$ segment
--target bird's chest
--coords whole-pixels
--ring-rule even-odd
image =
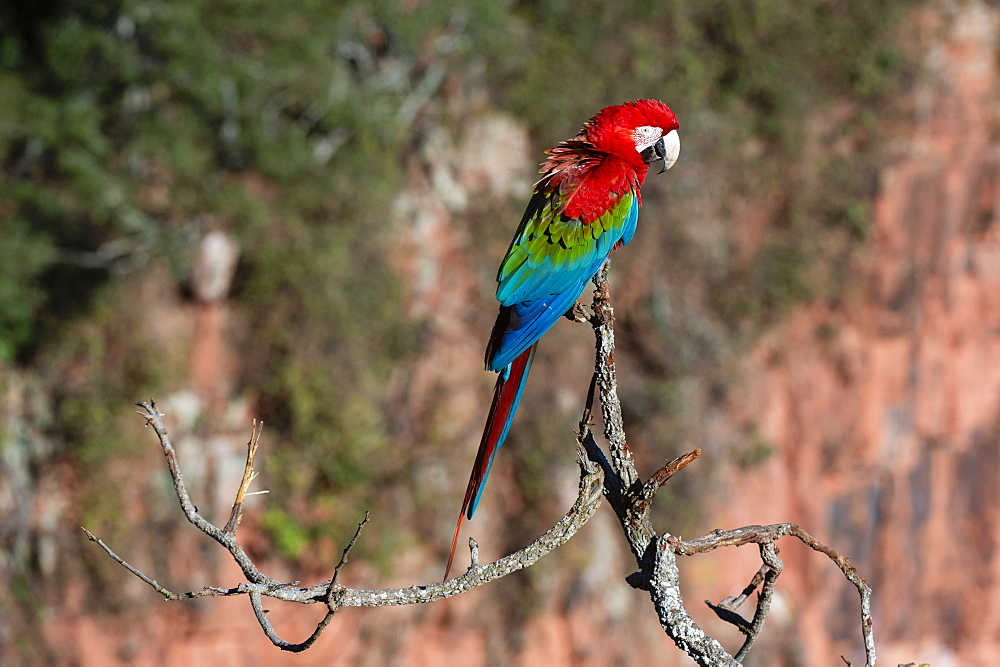
[[[564,214],[568,218],[581,220],[585,224],[589,224],[601,217],[622,204],[622,197],[627,193],[633,191],[634,186],[626,176],[617,176],[606,180],[590,182],[589,180],[582,183],[566,207]]]

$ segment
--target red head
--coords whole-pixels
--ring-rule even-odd
[[[577,136],[547,151],[548,157],[539,170],[544,174],[536,185],[536,192],[555,192],[559,187],[562,195],[569,195],[565,202],[564,215],[589,223],[604,214],[626,191],[633,191],[641,203],[640,189],[651,162],[663,160],[661,172],[672,167],[679,154],[678,121],[668,106],[656,100],[637,100],[605,108],[588,121]]]
[[[666,104],[656,100],[637,100],[620,105],[611,106],[603,109],[584,125],[580,135],[598,150],[616,157],[632,166],[644,174],[646,166],[652,161],[664,159],[663,171],[671,167],[678,157],[680,145],[677,131],[679,125],[674,114]]]

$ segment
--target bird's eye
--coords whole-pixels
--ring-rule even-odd
[[[636,150],[640,152],[652,145],[662,136],[663,130],[655,126],[640,126],[635,128],[633,136],[636,146]]]

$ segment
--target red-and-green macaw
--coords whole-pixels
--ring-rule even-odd
[[[640,189],[651,162],[664,161],[660,173],[672,167],[679,154],[678,122],[667,104],[654,100],[640,100],[605,108],[585,123],[578,135],[547,151],[548,158],[539,170],[542,174],[498,272],[496,296],[501,305],[486,351],[485,368],[500,373],[491,406],[454,535],[445,576],[451,570],[463,517],[473,517],[495,456],[506,437],[523,390],[539,338],[571,308],[612,251],[633,239],[641,200]]]

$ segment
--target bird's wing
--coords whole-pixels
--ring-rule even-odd
[[[498,272],[497,300],[510,309],[500,315],[506,322],[499,321],[488,350],[487,366],[493,370],[501,370],[545,333],[573,304],[615,246],[629,241],[634,233],[638,211],[638,199],[634,192],[628,190],[602,215],[589,223],[563,215],[568,198],[565,188],[556,187],[550,192],[535,192]]]

